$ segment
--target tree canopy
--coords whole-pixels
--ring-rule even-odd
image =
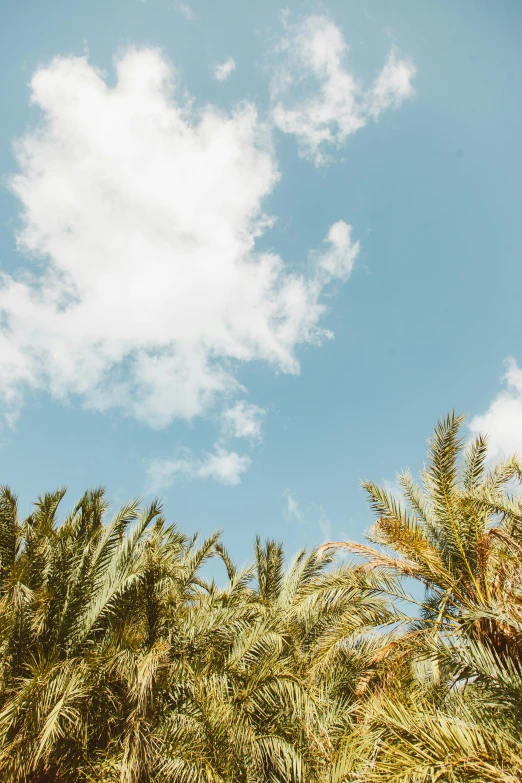
[[[377,520],[367,533],[368,543],[329,542],[309,552],[303,549],[288,562],[281,544],[256,538],[251,566],[237,569],[217,533],[206,540],[188,536],[165,520],[158,500],[143,508],[137,500],[125,504],[111,517],[103,489],[89,490],[66,516],[61,515],[65,489],[42,496],[27,519],[20,519],[15,495],[5,486],[0,491],[0,779],[6,783],[386,783],[518,782],[522,774],[522,469],[516,457],[491,465],[485,437],[468,444],[461,437],[462,418],[452,414],[437,424],[418,484],[408,471],[400,476],[397,498],[372,482],[363,483]],[[212,556],[222,559],[228,577],[223,587],[203,577],[202,566]],[[410,596],[406,588],[412,578],[423,588]]]

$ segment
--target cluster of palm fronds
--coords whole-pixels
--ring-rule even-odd
[[[402,474],[400,500],[372,484],[365,484],[378,519],[369,534],[370,544],[332,543],[310,553],[300,552],[289,565],[277,543],[256,541],[252,566],[238,571],[216,535],[201,543],[166,524],[158,503],[143,509],[130,502],[109,521],[103,491],[88,492],[64,520],[57,520],[63,490],[41,498],[28,519],[18,519],[16,498],[4,487],[0,497],[0,780],[10,783],[169,783],[372,783],[394,781],[520,781],[522,777],[522,504],[516,493],[522,470],[516,459],[488,468],[484,438],[465,448],[459,437],[460,419],[450,416],[436,428],[420,486]],[[203,578],[201,566],[211,557],[221,557],[229,577],[224,588]],[[351,564],[334,559],[338,548],[357,556]],[[405,586],[413,577],[423,588],[408,596]]]

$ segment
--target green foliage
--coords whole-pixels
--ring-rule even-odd
[[[370,481],[364,485],[377,518],[365,544],[335,541],[311,552],[301,551],[287,564],[281,544],[256,538],[252,565],[238,570],[216,534],[204,541],[188,537],[164,520],[159,502],[143,508],[137,500],[127,503],[112,516],[102,489],[87,492],[65,518],[59,517],[65,490],[40,497],[28,519],[19,519],[16,499],[7,487],[0,490],[0,779],[6,783],[351,783],[516,782],[522,778],[522,502],[516,492],[522,469],[515,458],[490,467],[484,437],[467,446],[461,439],[461,418],[451,415],[437,424],[419,485],[408,472],[399,477],[400,495],[397,499]],[[228,578],[221,587],[202,578],[202,566],[211,557],[221,558]],[[404,580],[414,578],[424,588],[420,601],[406,593]],[[351,563],[334,559],[338,549],[357,556]]]

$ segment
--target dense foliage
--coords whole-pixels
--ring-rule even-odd
[[[16,498],[4,487],[0,498],[0,779],[6,783],[88,783],[253,783],[495,781],[514,783],[522,778],[522,499],[515,493],[522,479],[522,466],[515,458],[490,467],[483,437],[465,448],[459,434],[461,419],[451,416],[439,423],[431,440],[427,463],[418,486],[408,473],[400,476],[401,496],[395,499],[373,483],[364,484],[377,517],[365,545],[341,541],[299,554],[287,565],[281,545],[256,540],[252,567],[237,570],[216,535],[201,543],[166,523],[157,502],[143,509],[135,502],[123,506],[109,522],[103,491],[88,491],[65,519],[57,517],[64,490],[42,497],[27,520],[18,518]],[[229,577],[224,588],[203,579],[201,567],[210,557],[221,557]],[[353,563],[336,557],[340,548],[353,553]],[[405,592],[412,579],[423,585],[410,596]]]

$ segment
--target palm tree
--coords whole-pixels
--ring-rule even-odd
[[[390,574],[395,580],[412,578],[424,584],[425,598],[419,603],[405,593],[396,580],[382,589],[400,602],[409,599],[418,610],[413,617],[401,617],[401,604],[396,607],[400,633],[382,652],[391,675],[387,690],[371,694],[359,708],[359,722],[339,743],[331,780],[392,781],[502,781],[512,783],[520,779],[522,750],[521,718],[522,676],[522,596],[520,589],[522,570],[522,501],[513,491],[522,478],[522,470],[516,456],[488,468],[486,440],[482,435],[466,446],[459,434],[463,418],[451,415],[439,423],[430,442],[428,460],[417,485],[408,471],[398,477],[403,497],[397,499],[372,482],[363,483],[378,519],[367,535],[371,545],[340,541],[323,546],[324,553],[341,548],[364,558],[362,567],[372,574]]]
[[[408,472],[399,477],[403,497],[395,498],[371,482],[365,484],[378,519],[369,533],[370,543],[335,542],[309,552],[301,550],[288,564],[282,545],[256,539],[252,564],[238,570],[215,533],[203,542],[166,523],[157,500],[145,507],[131,500],[108,519],[108,504],[102,489],[87,492],[61,522],[59,516],[64,489],[42,496],[27,519],[19,519],[16,499],[8,488],[0,488],[0,779],[9,783],[336,783],[472,783],[514,783],[522,778],[522,502],[516,491],[522,472],[516,457],[489,467],[484,437],[466,446],[459,435],[462,419],[453,415],[438,423],[419,485]],[[202,566],[211,557],[220,557],[228,577],[223,586],[202,576]],[[404,578],[417,579],[425,589],[419,601],[405,592]],[[345,549],[359,557],[353,562],[335,562],[335,549]],[[408,599],[417,611],[404,612]]]
[[[366,701],[360,722],[339,742],[331,777],[332,783],[357,780],[367,783],[387,783],[394,781],[405,783],[478,783],[518,783],[522,774],[522,673],[519,666],[480,641],[456,642],[440,644],[440,638],[431,653],[444,667],[445,677],[433,678],[431,668],[420,652],[409,669],[403,664],[392,689]]]
[[[361,567],[350,564],[334,565],[332,556],[324,552],[300,550],[286,568],[283,547],[270,540],[263,545],[257,537],[255,544],[255,580],[264,611],[266,625],[270,632],[279,636],[291,660],[294,676],[300,676],[313,700],[313,710],[307,718],[307,742],[316,759],[317,773],[321,780],[327,780],[338,742],[353,724],[354,708],[360,689],[371,678],[371,671],[377,668],[374,659],[386,639],[385,633],[375,636],[374,631],[395,622],[395,616],[383,589],[382,578],[364,573]]]
[[[6,487],[0,493],[1,580],[0,584],[1,642],[3,654],[0,724],[0,768],[4,780],[63,780],[75,769],[93,741],[104,742],[108,735],[108,704],[115,699],[105,678],[104,651],[111,641],[113,619],[129,590],[139,577],[138,568],[140,549],[146,528],[161,513],[157,502],[140,512],[135,501],[125,505],[107,525],[102,521],[108,506],[100,489],[86,494],[59,527],[57,523],[57,511],[65,490],[46,495],[37,502],[35,511],[25,520],[18,520],[16,499]]]
[[[425,596],[420,608],[420,615],[412,625],[414,629],[452,633],[465,633],[475,639],[489,642],[498,652],[510,648],[512,653],[518,655],[520,649],[515,626],[520,620],[520,600],[516,587],[522,575],[522,502],[510,492],[513,484],[522,480],[522,467],[515,456],[487,470],[487,439],[480,435],[466,447],[460,433],[463,418],[453,414],[438,423],[430,443],[427,464],[422,472],[420,484],[415,483],[409,471],[397,476],[404,498],[395,498],[373,482],[363,482],[377,519],[367,536],[373,546],[351,542],[334,542],[323,545],[322,550],[344,549],[364,558],[366,570],[390,573],[398,578],[411,577],[424,585]]]
[[[102,782],[141,783],[148,781],[297,781],[315,778],[316,761],[308,746],[308,727],[315,721],[315,706],[303,677],[296,674],[290,650],[259,594],[248,586],[254,571],[232,572],[229,583],[222,591],[199,576],[201,564],[217,552],[217,534],[200,544],[165,524],[158,502],[140,510],[137,500],[125,505],[106,523],[108,505],[101,489],[86,494],[60,525],[57,514],[64,490],[42,497],[27,520],[18,520],[16,499],[5,487],[0,493],[0,587],[2,688],[0,695],[0,772],[6,783],[84,780]]]

